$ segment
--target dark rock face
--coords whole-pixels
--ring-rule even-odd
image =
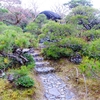
[[[76,64],[80,64],[82,60],[82,58],[79,54],[75,54],[75,55],[71,57],[70,61]]]
[[[7,79],[11,84],[14,80],[14,75],[13,74],[9,74],[7,77]]]
[[[5,72],[4,74],[3,70],[0,69],[0,78],[4,77],[5,76]]]
[[[57,21],[57,19],[61,19],[61,16],[56,13],[55,13],[51,11],[43,11],[39,14],[42,14],[46,15],[47,19],[51,19]]]

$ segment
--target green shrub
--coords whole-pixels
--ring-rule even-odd
[[[28,24],[26,28],[26,32],[27,31],[33,34],[33,36],[34,34],[36,38],[40,33],[41,35],[41,29],[43,26],[47,21],[47,19],[45,15],[41,14],[39,15],[38,15],[34,21],[34,22]]]
[[[88,41],[94,40],[100,38],[100,30],[96,30],[93,29],[89,30],[88,30],[82,33],[81,36],[82,36]]]
[[[84,40],[80,38],[74,37],[70,37],[66,38],[62,40],[61,40],[59,44],[60,44],[60,46],[69,48],[73,50],[74,52],[82,50],[83,46],[86,44]]]
[[[36,36],[39,35],[40,31],[39,32],[39,27],[37,23],[29,23],[31,24],[27,25],[26,29],[29,33],[30,32]]]
[[[2,32],[0,35],[0,54],[5,57],[6,56],[10,56],[9,58],[10,58],[9,60],[9,64],[5,64],[3,61],[5,58],[0,57],[0,64],[1,64],[0,68],[3,69],[1,68],[6,68],[10,66],[11,67],[15,67],[13,68],[18,67],[20,66],[20,65],[19,61],[15,58],[17,57],[18,57],[19,60],[20,58],[20,56],[18,55],[13,54],[15,53],[14,51],[16,47],[16,49],[18,48],[22,49],[25,48],[34,47],[32,46],[37,47],[38,45],[38,40],[36,40],[36,38],[30,33],[23,33],[20,29],[19,27],[9,26],[5,25],[6,24],[0,23],[3,25],[0,25],[0,26],[4,25],[4,26],[3,31],[1,28]],[[34,67],[34,62],[32,62],[32,57],[28,56],[29,60],[31,60],[31,61],[28,62],[31,64],[26,64],[26,67],[27,65],[29,69],[30,69]],[[15,57],[10,57],[13,56],[17,56],[14,58]],[[21,60],[24,61],[22,57]],[[13,58],[15,59],[12,59]]]
[[[94,58],[100,60],[100,39],[96,39],[98,40],[93,41],[86,45],[83,49],[83,53],[85,56],[89,56],[90,58]]]
[[[48,59],[59,59],[60,58],[60,54],[59,47],[51,46],[49,47],[44,49],[43,52],[44,57]]]
[[[6,8],[2,8],[0,7],[0,13],[4,14],[4,13],[8,13],[8,10]],[[1,6],[1,5],[0,5]]]
[[[14,39],[9,33],[9,37],[7,34],[1,34],[0,37],[0,50],[6,52],[11,52],[11,51],[13,47],[12,47],[14,43]]]
[[[29,47],[37,47],[38,45],[38,40],[39,39],[35,38],[35,36],[30,33],[29,33],[25,32],[27,33],[21,34],[25,36],[26,39],[27,37],[30,43]]]
[[[64,25],[66,24],[60,24],[53,21],[50,21],[46,24],[45,25],[42,29],[42,34],[45,34],[39,37],[42,39],[43,38],[48,38],[49,40],[49,41],[53,42],[57,42],[66,37],[67,36],[71,35],[73,32],[72,28],[69,27],[71,27],[70,24]]]
[[[9,30],[13,30],[17,32],[18,33],[22,32],[20,33],[24,32],[23,31],[20,27],[11,25],[9,26],[7,26],[8,31]]]
[[[18,33],[22,32],[22,29],[20,27],[14,26],[7,26],[6,24],[2,23],[0,23],[1,24],[0,27],[0,34],[3,33],[5,33],[5,31],[16,31]]]
[[[26,48],[34,46],[38,45],[37,44],[37,42],[34,36],[30,34],[26,33],[19,33],[21,34],[18,33],[14,30],[7,30],[5,31],[4,32],[4,33],[0,35],[0,50],[3,51],[8,52],[12,52],[13,46],[15,46],[21,48]]]
[[[14,71],[16,75],[22,76],[30,74],[29,73],[29,69],[25,66],[21,66],[21,68],[19,69],[17,69]]]
[[[34,85],[34,81],[28,76],[22,76],[16,80],[15,83],[18,87],[19,86],[27,88],[32,87]]]
[[[47,17],[43,14],[39,14],[35,20],[35,23],[37,23],[40,29],[41,28],[42,28],[44,24],[48,22]]]
[[[59,50],[60,54],[60,57],[65,57],[69,58],[70,57],[74,54],[73,50],[68,48],[64,48],[60,47],[60,52]]]
[[[21,32],[18,33],[14,30],[5,30],[3,34],[0,34],[0,50],[6,52],[12,52],[13,46],[15,46],[19,48],[23,48],[21,49],[25,48],[32,47],[34,46],[35,48],[38,44],[37,45],[37,41],[34,36],[29,33],[19,33]]]
[[[26,38],[24,35],[20,35],[21,38],[18,37],[20,36],[16,37],[15,44],[16,46],[22,48],[26,48],[24,47],[28,48],[30,44],[29,39],[30,38]]]
[[[0,69],[5,69],[9,67],[10,66],[12,65],[10,65],[11,63],[11,62],[9,58],[0,56]]]
[[[29,61],[24,64],[26,65],[28,69],[30,69],[34,68],[35,64],[35,62],[32,55],[25,54],[22,56],[27,57],[25,58]]]
[[[54,45],[50,45],[52,46],[45,48],[43,51],[43,56],[44,54],[45,58],[50,59],[55,59],[56,60],[62,57],[70,57],[73,53],[74,52],[70,49],[66,48],[58,47]]]
[[[83,73],[88,76],[92,76],[96,77],[100,75],[100,61],[92,59],[87,58],[89,57],[84,57],[82,62],[79,66],[80,69],[82,73]]]

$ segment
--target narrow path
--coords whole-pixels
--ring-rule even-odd
[[[55,69],[54,68],[50,66],[49,62],[44,61],[43,57],[41,57],[40,52],[37,52],[37,50],[34,50],[34,53],[32,53],[33,56],[35,61],[36,67],[35,65],[35,70],[37,74],[38,74],[42,81],[45,91],[44,96],[44,100],[78,100],[76,99],[75,99],[75,95],[66,85],[63,81],[63,80],[58,77],[54,72]]]

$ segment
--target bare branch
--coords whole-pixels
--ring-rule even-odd
[[[82,74],[83,78],[84,78],[85,88],[86,93],[85,94],[84,99],[87,100],[86,97],[87,99],[87,93],[88,95],[87,91],[88,92],[87,88],[86,79],[84,74]]]
[[[55,4],[53,8],[52,6],[52,11],[53,11],[58,14],[63,18],[64,18],[66,14],[68,14],[69,11],[67,7],[63,5],[59,4],[56,4],[56,6]]]
[[[79,77],[78,79],[79,75],[78,70],[75,66],[74,68],[76,69],[76,82],[78,82],[78,81]]]

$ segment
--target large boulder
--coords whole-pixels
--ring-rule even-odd
[[[51,11],[43,11],[40,13],[38,14],[43,14],[48,18],[46,19],[51,19],[57,21],[57,19],[61,19],[61,16],[56,13],[55,13]]]

